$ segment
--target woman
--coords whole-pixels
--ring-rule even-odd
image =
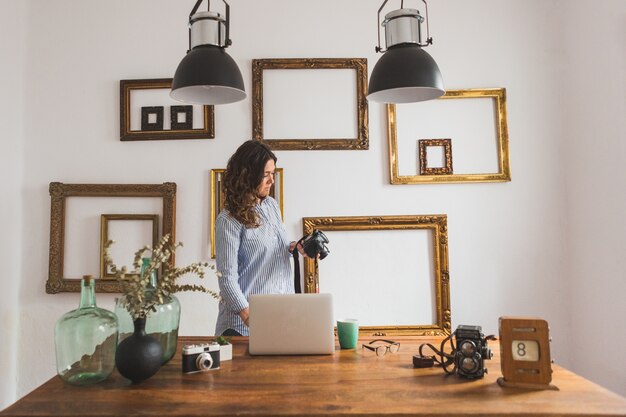
[[[228,336],[248,335],[248,324],[249,312],[248,297],[252,294],[277,293],[294,293],[293,274],[290,261],[291,252],[297,243],[288,241],[277,202],[269,194],[271,187],[274,183],[276,157],[266,145],[258,141],[247,141],[241,145],[229,160],[223,179],[223,186],[225,194],[225,208],[216,218],[216,254],[217,268],[222,274],[219,280],[221,298],[215,334]]]

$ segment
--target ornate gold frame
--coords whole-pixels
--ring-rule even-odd
[[[419,149],[420,175],[453,175],[453,169],[451,147],[451,139],[418,139]],[[427,148],[432,146],[442,146],[444,149],[445,165],[442,167],[438,167],[434,168],[428,167],[427,158]]]
[[[333,58],[299,58],[295,59],[253,59],[252,64],[253,81],[252,88],[253,120],[253,138],[267,144],[272,150],[367,150],[369,146],[368,131],[368,103],[366,98],[367,86],[367,60],[363,58],[351,58],[347,59]],[[356,99],[357,113],[357,138],[309,139],[265,139],[263,132],[263,71],[273,69],[354,69],[356,73],[357,95]]]
[[[131,130],[130,123],[130,111],[131,101],[130,94],[132,90],[167,89],[171,89],[172,79],[168,78],[165,79],[146,79],[120,80],[120,141],[127,141],[156,140],[181,139],[210,139],[215,138],[214,106],[204,106],[203,117],[204,115],[203,128],[199,129],[159,130],[155,131]]]
[[[58,182],[51,182],[49,188],[51,199],[50,240],[49,249],[49,273],[46,285],[46,292],[52,294],[63,292],[80,292],[80,278],[64,278],[65,205],[67,197],[161,197],[163,202],[162,217],[162,235],[170,234],[172,241],[175,241],[175,225],[176,183],[168,182],[161,184],[66,184]],[[121,287],[117,282],[97,279],[95,286],[96,291],[111,293],[121,292]],[[171,262],[174,266],[174,257],[172,253]]]
[[[152,221],[152,242],[151,242],[153,249],[157,244],[159,239],[158,230],[158,215],[150,214],[102,214],[101,217],[100,240],[100,279],[104,280],[109,279],[115,279],[115,275],[107,273],[107,269],[104,260],[104,251],[106,242],[109,240],[108,225],[110,221],[122,221],[127,220],[131,221],[142,220]]]
[[[511,181],[509,158],[509,144],[506,103],[506,88],[492,88],[490,89],[475,89],[449,90],[440,99],[487,98],[495,100],[496,118],[496,129],[498,144],[498,157],[499,173],[471,174],[431,175],[399,175],[398,160],[397,131],[396,108],[395,104],[387,104],[388,128],[388,138],[390,165],[390,184],[413,184],[434,183],[487,182],[502,182]]]
[[[224,207],[223,191],[221,184],[221,175],[224,173],[225,169],[212,169],[210,172],[210,224],[210,233],[211,255],[212,259],[216,257],[215,248],[215,222],[218,214]],[[282,218],[284,219],[283,198],[284,200],[283,187],[284,179],[283,172],[283,168],[276,168],[275,182],[270,191],[270,196],[277,199],[280,209]],[[276,184],[278,184],[279,198],[276,195]]]
[[[315,229],[326,231],[381,230],[400,230],[433,229],[433,255],[435,279],[435,290],[436,320],[435,324],[405,326],[364,326],[359,329],[361,335],[449,335],[451,330],[450,287],[449,278],[448,255],[447,215],[417,215],[413,216],[331,217],[311,217],[303,218],[303,234],[308,235]],[[307,293],[319,293],[319,272],[317,260],[305,258],[304,267],[304,288]]]

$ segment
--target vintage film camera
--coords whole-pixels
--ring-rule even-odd
[[[220,346],[216,343],[207,343],[203,344],[185,345],[182,350],[182,369],[183,373],[191,373],[219,369],[220,367]]]
[[[304,251],[309,257],[315,259],[319,255],[320,260],[324,259],[330,252],[326,245],[329,241],[325,234],[321,231],[316,229],[310,234],[300,239],[299,243],[301,243]]]
[[[435,364],[440,365],[447,374],[456,374],[461,377],[468,379],[476,379],[484,377],[487,372],[483,361],[492,359],[492,352],[488,345],[488,340],[495,340],[494,335],[484,336],[481,326],[465,325],[459,325],[454,333],[443,340],[439,349],[435,348],[432,344],[422,344],[419,348],[419,354],[413,357],[414,366],[419,368],[432,366]],[[431,356],[425,356],[423,353],[424,348],[429,348],[436,354]],[[449,342],[453,350],[449,353],[445,352],[445,345]],[[456,346],[452,339],[455,338]]]
[[[459,376],[470,379],[482,378],[487,371],[484,365],[484,360],[490,360],[493,355],[491,349],[488,347],[487,340],[493,340],[484,336],[481,326],[463,325],[459,325],[455,331],[456,347],[454,362],[456,367],[456,371]]]

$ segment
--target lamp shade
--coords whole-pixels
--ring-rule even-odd
[[[234,60],[225,52],[224,48],[208,44],[196,46],[186,55],[180,63],[175,73],[172,84],[172,89],[170,95],[173,99],[187,103],[211,105],[226,104],[244,100],[246,96],[242,75]]]
[[[404,43],[392,46],[385,52],[376,64],[371,75],[367,97],[370,101],[386,103],[406,103],[424,101],[437,98],[445,94],[441,73],[434,59],[418,45],[409,43]]]

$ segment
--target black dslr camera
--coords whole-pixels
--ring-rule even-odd
[[[219,369],[220,367],[220,346],[216,343],[204,343],[206,344],[185,345],[182,350],[182,369],[183,373],[192,373],[210,370]]]
[[[316,259],[319,253],[319,260],[324,259],[330,252],[326,245],[329,241],[325,234],[321,231],[316,229],[309,235],[305,236],[299,241],[302,245],[304,252],[311,258]]]
[[[487,346],[487,341],[493,339],[493,336],[485,337],[480,326],[466,325],[459,325],[455,332],[456,343],[457,347],[454,353],[454,361],[457,374],[462,377],[470,379],[482,378],[487,371],[484,365],[484,360],[490,360],[493,355],[491,349]]]

